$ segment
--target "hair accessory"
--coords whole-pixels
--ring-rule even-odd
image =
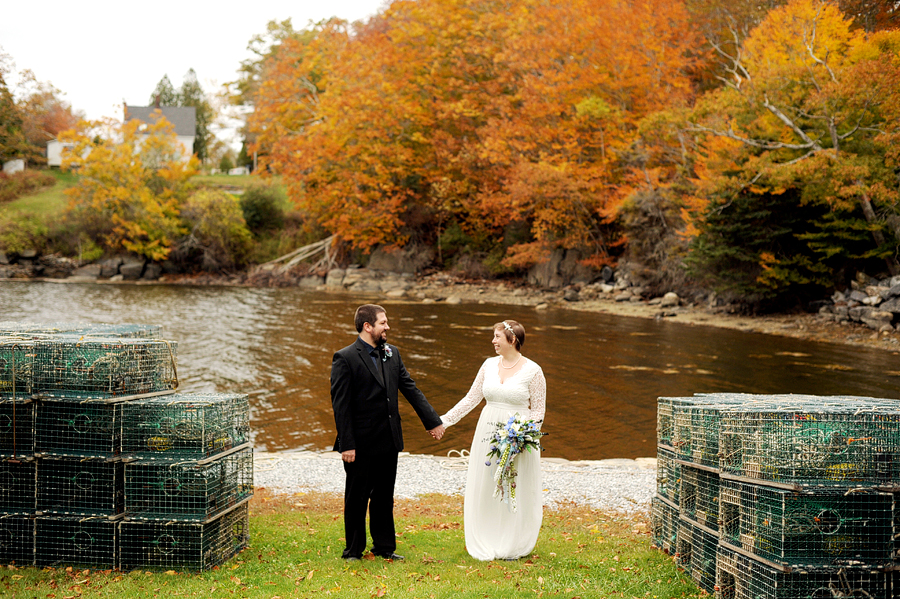
[[[506,330],[515,335],[515,333],[511,325],[510,325],[505,321],[503,321],[503,325]]]

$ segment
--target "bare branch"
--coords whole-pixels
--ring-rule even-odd
[[[729,138],[747,145],[758,148],[768,150],[784,149],[805,150],[812,148],[816,150],[822,150],[817,142],[807,138],[809,142],[802,144],[790,144],[782,142],[774,142],[757,140],[740,136],[730,127],[728,132],[697,125],[693,123],[689,123],[688,131],[710,133],[717,136]]]
[[[763,105],[774,115],[799,136],[805,143],[803,146],[797,146],[797,148],[803,148],[812,147],[818,149],[822,149],[818,141],[812,139],[801,129],[786,115],[769,101],[767,93],[764,97]]]

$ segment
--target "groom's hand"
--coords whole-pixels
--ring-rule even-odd
[[[436,440],[440,440],[445,432],[445,426],[442,424],[437,427],[428,431],[432,436]]]
[[[353,450],[349,450],[341,452],[342,461],[347,463],[351,463],[355,461],[355,449]]]

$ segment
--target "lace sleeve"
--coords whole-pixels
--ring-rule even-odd
[[[481,402],[484,397],[482,389],[485,375],[485,368],[483,363],[468,393],[452,408],[447,413],[441,417],[442,423],[446,426],[450,426],[457,423]]]
[[[546,381],[541,369],[537,370],[529,385],[531,418],[540,424],[545,417],[546,405]]]

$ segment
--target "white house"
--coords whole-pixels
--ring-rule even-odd
[[[62,153],[65,148],[69,148],[70,149],[74,147],[74,143],[68,142],[62,142],[58,140],[52,140],[47,142],[47,160],[48,166],[54,167],[60,167],[62,160]]]
[[[179,142],[183,146],[182,160],[187,162],[193,154],[193,146],[196,134],[196,109],[192,107],[151,106],[145,107],[125,105],[125,121],[138,120],[148,124],[155,123],[160,114],[173,125]]]

